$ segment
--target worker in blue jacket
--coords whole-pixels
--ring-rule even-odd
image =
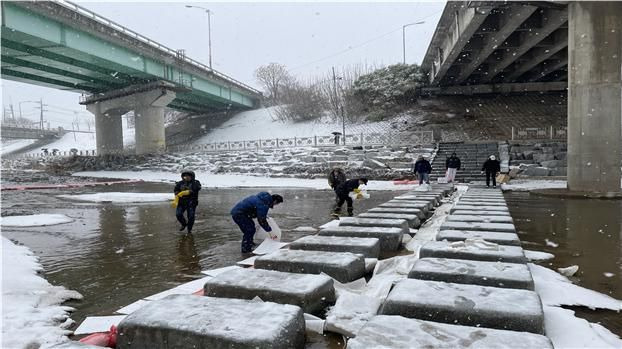
[[[253,240],[256,229],[253,218],[257,218],[259,225],[267,232],[273,231],[267,221],[268,210],[283,202],[283,197],[276,194],[272,195],[266,192],[261,192],[256,195],[250,196],[244,199],[235,205],[231,211],[232,219],[240,228],[243,234],[241,249],[241,253],[250,253],[254,244]]]

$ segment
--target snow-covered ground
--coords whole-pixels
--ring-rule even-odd
[[[95,133],[78,133],[68,132],[59,139],[41,147],[49,149],[47,150],[57,149],[62,152],[69,151],[73,148],[83,151],[90,151],[96,149],[96,139]],[[125,118],[123,121],[123,141],[125,147],[132,147],[135,143],[135,128],[127,128]],[[41,149],[33,149],[27,153],[30,154],[41,154]]]
[[[225,175],[214,174],[198,171],[196,175],[197,180],[201,181],[204,188],[231,188],[246,187],[281,188],[290,187],[294,188],[325,189],[330,189],[326,179],[279,178],[229,174]],[[142,180],[152,182],[164,182],[168,183],[180,180],[178,173],[159,171],[85,171],[73,173],[74,176],[103,178],[132,179]],[[419,185],[400,185],[396,184],[392,181],[368,181],[367,190],[414,190]]]
[[[58,197],[71,200],[90,202],[95,202],[99,203],[103,202],[120,203],[135,203],[156,202],[169,201],[173,199],[173,193],[144,193],[122,192],[102,192],[102,193],[71,195],[58,195]]]
[[[275,138],[309,137],[329,135],[333,132],[342,132],[342,121],[326,117],[317,120],[301,122],[283,121],[278,120],[275,113],[275,106],[238,113],[229,120],[194,142],[196,144],[201,144],[225,141],[236,141]],[[346,122],[346,134],[353,133],[382,133],[391,130],[391,121],[382,121],[380,122],[359,122],[354,124]],[[392,123],[400,119],[392,119]]]
[[[42,226],[55,225],[60,224],[69,223],[73,221],[73,219],[62,214],[36,214],[34,215],[8,216],[0,218],[0,225],[8,227],[25,227]]]
[[[72,332],[65,329],[75,323],[68,317],[68,312],[74,309],[60,304],[69,299],[82,299],[81,295],[77,292],[68,290],[61,286],[53,286],[36,273],[43,269],[33,254],[27,247],[17,245],[2,236],[2,348],[37,348],[67,341],[67,336]]]
[[[519,179],[515,179],[510,182],[501,185],[502,191],[529,191],[539,189],[562,188],[566,188],[568,183],[564,180],[539,180]]]
[[[17,151],[28,146],[32,144],[37,140],[33,139],[13,139],[11,140],[3,140],[1,143],[1,148],[0,150],[2,155],[5,155],[15,151]]]

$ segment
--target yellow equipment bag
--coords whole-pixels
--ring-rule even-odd
[[[190,195],[190,190],[185,190],[180,192],[176,195],[175,195],[173,200],[171,203],[171,207],[175,208],[178,206],[179,202],[179,198],[185,196]]]

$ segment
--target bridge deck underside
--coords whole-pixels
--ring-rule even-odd
[[[173,65],[169,65],[132,52],[127,49],[41,16],[27,13],[20,7],[3,3],[1,42],[1,70],[2,78],[32,84],[75,92],[100,93],[138,84],[159,80],[164,80],[176,83],[184,81],[183,86],[190,87],[191,92],[179,94],[169,107],[180,110],[194,112],[208,112],[232,109],[245,109],[253,106],[253,100],[226,86],[221,86],[179,70]]]
[[[474,11],[473,19],[464,23],[458,23],[463,28],[473,23],[478,27],[468,32],[468,37],[455,39],[455,28],[439,26],[423,63],[424,68],[431,71],[431,84],[439,86],[450,86],[567,81],[568,39],[567,8],[557,5],[541,5],[535,2],[449,2],[447,6],[454,6],[458,11],[445,11],[440,23],[456,23],[461,17],[457,15],[461,11]],[[447,44],[453,40],[457,42],[453,45]],[[442,50],[449,48],[448,53]],[[460,41],[467,44],[460,45]]]

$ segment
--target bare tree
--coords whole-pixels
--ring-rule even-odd
[[[256,79],[263,85],[271,100],[276,103],[280,102],[282,86],[290,80],[292,80],[285,66],[278,63],[269,63],[268,65],[262,66],[256,69],[255,74]]]

